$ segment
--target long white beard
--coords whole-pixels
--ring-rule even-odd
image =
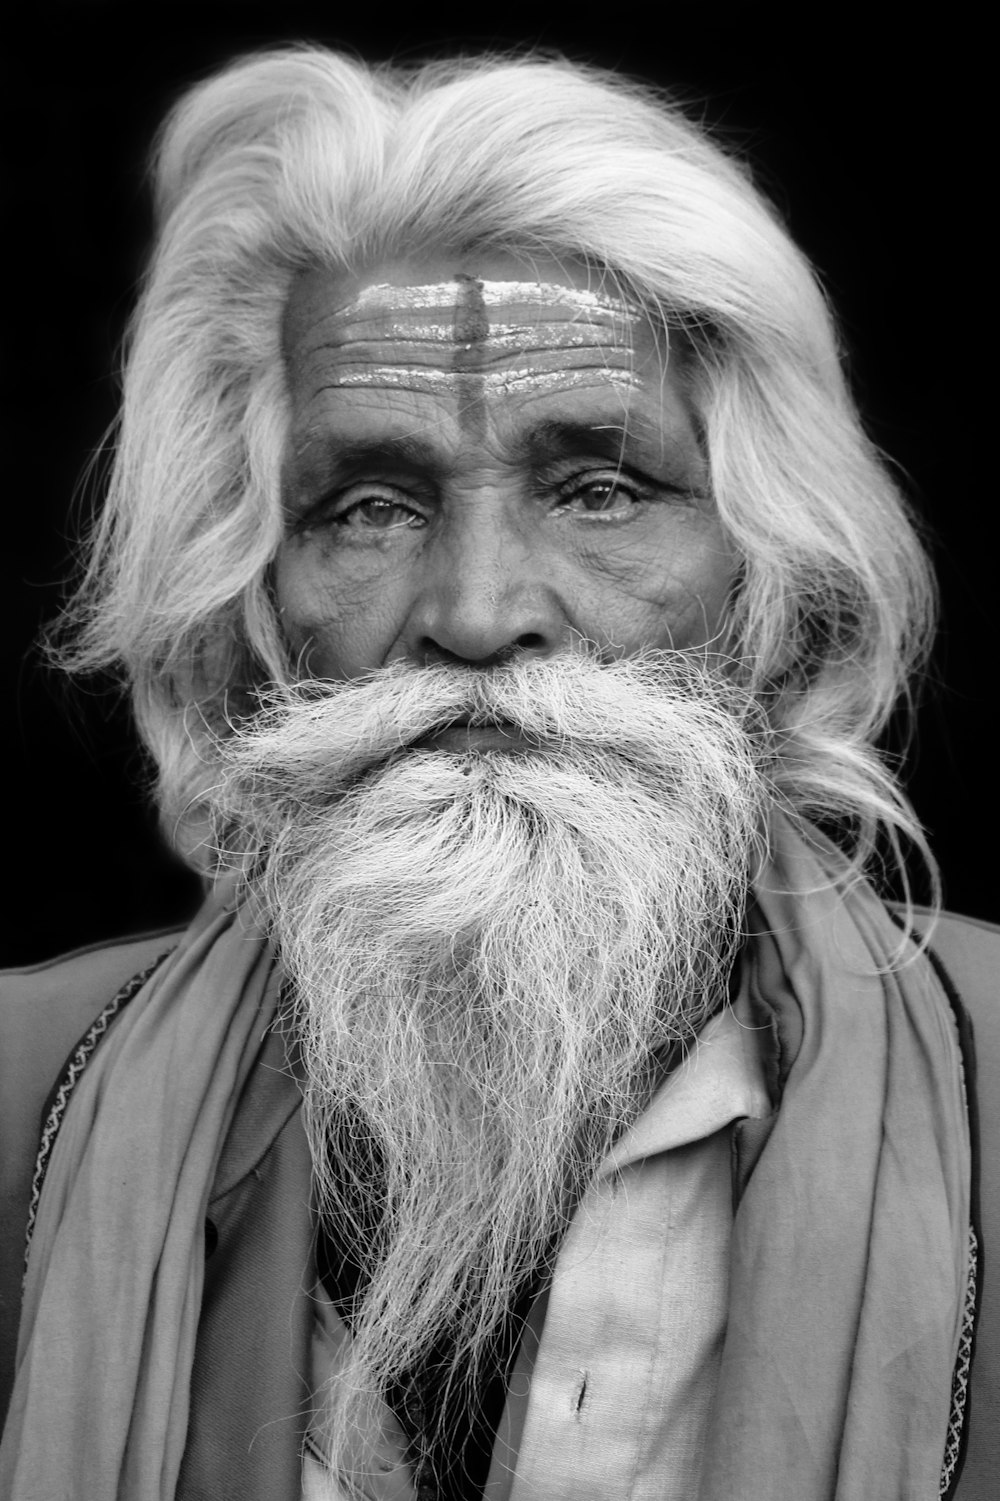
[[[307,1077],[306,1113],[320,1203],[335,1238],[354,1242],[365,1273],[350,1355],[330,1397],[333,1444],[355,1449],[366,1409],[445,1336],[454,1354],[443,1383],[472,1375],[523,1281],[541,1263],[612,1141],[647,1100],[658,1057],[692,1035],[725,994],[762,821],[762,781],[747,709],[716,679],[672,654],[604,666],[570,656],[481,674],[441,667],[389,669],[364,682],[297,689],[222,747],[222,779],[213,798],[220,839],[245,851],[252,894],[270,924],[295,991]],[[531,749],[459,753],[413,744],[459,717],[516,726]]]

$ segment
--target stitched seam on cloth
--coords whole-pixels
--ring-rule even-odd
[[[972,1165],[969,1272],[963,1309],[963,1319],[952,1386],[952,1397],[939,1496],[953,1497],[963,1470],[967,1444],[968,1390],[980,1311],[981,1280],[979,1275],[980,1253],[979,1235],[981,1224],[979,1201],[981,1160],[974,1032],[971,1021],[949,972],[941,958],[932,948],[927,948],[927,957],[946,995],[956,1024],[961,1060],[961,1078],[969,1125]],[[921,934],[915,928],[913,937],[919,941]]]
[[[58,1082],[43,1124],[32,1180],[25,1236],[24,1273],[26,1277],[31,1242],[42,1190],[52,1152],[70,1097],[84,1070],[115,1018],[143,987],[148,980],[174,950],[169,948],[147,967],[124,984],[102,1010],[76,1046]]]
[[[944,1461],[938,1495],[944,1496],[948,1493],[960,1459],[970,1376],[972,1348],[976,1317],[977,1293],[978,1240],[974,1229],[970,1226],[969,1239],[969,1268],[963,1314],[963,1322],[952,1386],[951,1402]]]

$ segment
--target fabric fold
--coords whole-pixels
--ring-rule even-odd
[[[275,1008],[278,988],[273,959],[259,935],[245,927],[225,887],[206,906],[175,951],[111,1028],[76,1088],[54,1147],[35,1225],[26,1278],[14,1390],[0,1457],[0,1491],[14,1501],[45,1501],[66,1494],[137,1501],[172,1501],[186,1438],[190,1381],[204,1274],[204,1220],[217,1162],[238,1098]]]
[[[901,933],[869,886],[838,887],[837,857],[824,858],[778,821],[770,867],[758,885],[747,961],[754,1009],[775,1013],[782,1036],[802,1035],[795,1056],[783,1059],[780,1109],[736,1213],[733,1230],[729,1319],[700,1492],[701,1501],[802,1501],[890,1501],[938,1494],[966,1283],[970,1213],[970,1145],[959,1041],[951,1008],[928,960],[912,949],[902,964],[895,962]]]

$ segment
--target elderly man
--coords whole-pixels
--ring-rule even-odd
[[[11,1497],[629,1498],[785,1501],[987,1496],[997,1441],[990,1416],[997,1296],[984,1281],[977,1125],[997,1131],[996,1103],[976,1096],[971,1013],[982,1060],[1000,1049],[989,989],[1000,952],[989,930],[933,913],[886,909],[863,874],[875,847],[924,846],[912,812],[871,747],[928,639],[930,581],[904,507],[851,407],[826,306],[808,267],[744,173],[669,104],[633,85],[546,60],[373,71],[322,50],[252,57],[191,92],[170,119],[158,155],[159,240],[132,339],[115,473],[66,659],[78,669],[119,663],[156,766],[165,832],[206,877],[206,903],[186,932],[94,949],[8,979],[4,1375],[11,1394],[0,1473]]]

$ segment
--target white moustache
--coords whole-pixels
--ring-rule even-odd
[[[578,655],[526,660],[489,672],[439,665],[395,664],[366,679],[345,683],[317,682],[277,690],[246,729],[220,745],[220,759],[238,773],[252,769],[258,794],[266,796],[280,789],[269,786],[268,765],[278,766],[281,795],[315,794],[321,788],[325,799],[346,792],[360,777],[407,751],[433,749],[435,741],[457,727],[495,729],[508,738],[511,746],[558,755],[562,749],[588,747],[648,767],[652,747],[671,745],[678,729],[726,752],[728,743],[719,726],[728,723],[740,740],[758,728],[756,707],[717,673],[679,653],[662,652],[605,664]],[[656,769],[669,779],[668,763]]]

